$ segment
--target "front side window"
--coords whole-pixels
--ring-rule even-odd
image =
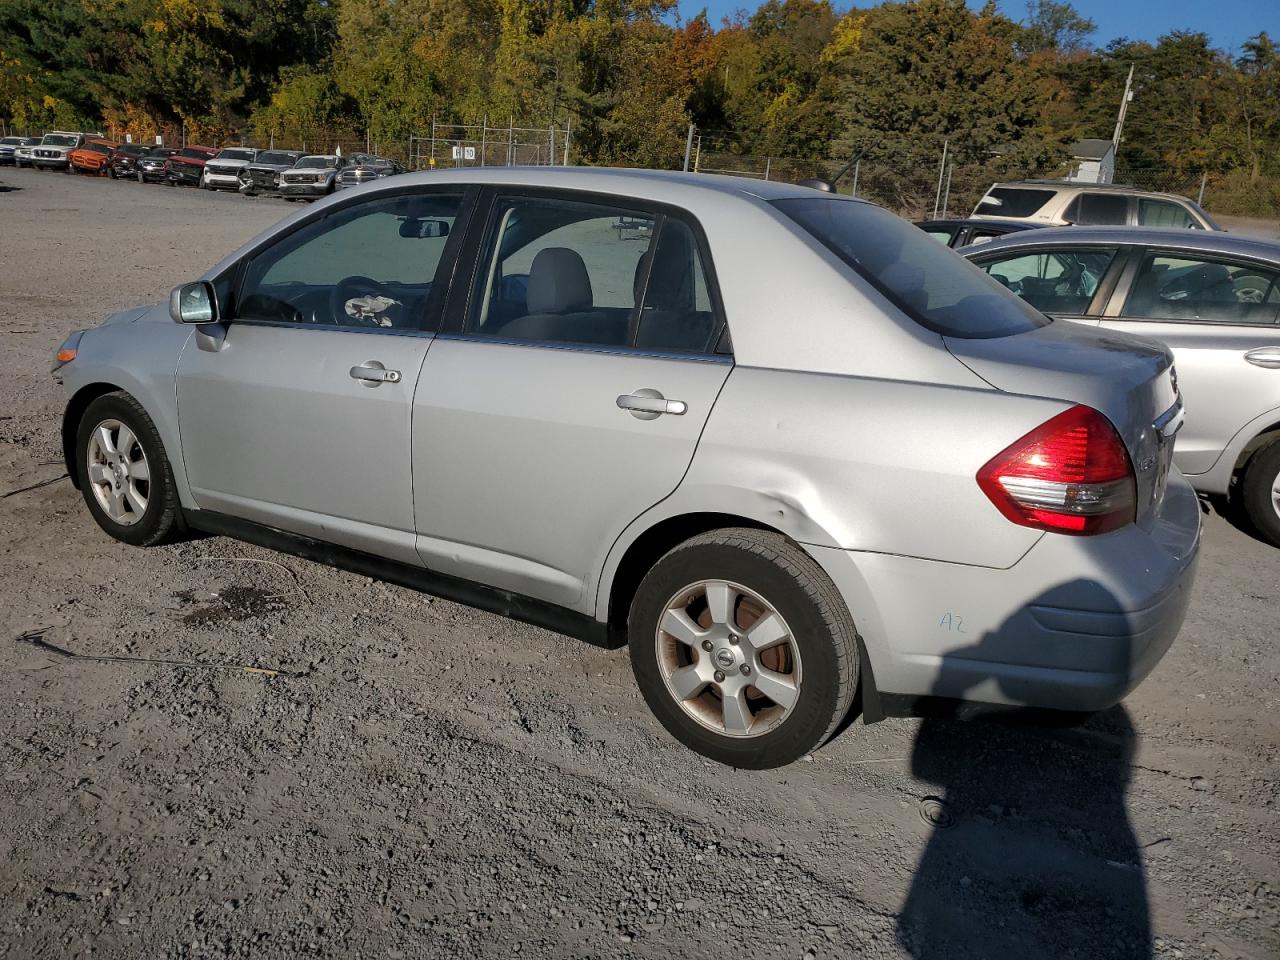
[[[1006,336],[1035,329],[1051,321],[960,256],[938,244],[913,225],[870,203],[829,196],[776,200],[772,204],[839,257],[915,321],[940,335],[963,338],[985,338]]]
[[[1067,218],[1080,225],[1125,225],[1128,221],[1128,197],[1122,194],[1104,193],[1082,193],[1072,205],[1073,214],[1069,213]]]
[[[1046,251],[1009,255],[999,259],[983,261],[980,265],[990,276],[1038,309],[1047,313],[1081,315],[1086,312],[1101,280],[1115,256],[1116,248],[1083,247],[1078,249]]]
[[[1138,319],[1167,320],[1249,325],[1271,325],[1277,323],[1280,309],[1280,272],[1244,262],[1192,258],[1184,254],[1175,255],[1151,252],[1144,257],[1122,311],[1122,316]]]
[[[316,324],[324,327],[420,329],[445,244],[462,203],[461,195],[424,194],[387,198],[343,208],[305,226],[254,256],[246,271],[237,312],[240,317],[259,321]]]
[[[1139,198],[1138,203],[1138,223],[1143,226],[1177,228],[1199,228],[1200,224],[1191,216],[1190,212],[1180,205],[1169,201]]]

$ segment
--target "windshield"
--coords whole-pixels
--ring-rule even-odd
[[[191,148],[180,150],[179,157],[207,160],[210,154],[202,150]]]
[[[52,134],[44,136],[42,141],[42,145],[51,146],[74,146],[78,138],[72,135],[63,135]]]
[[[222,150],[218,153],[216,159],[252,161],[255,155],[255,151],[251,149],[241,149],[230,148]]]
[[[854,269],[900,309],[923,326],[944,336],[964,338],[992,338],[1028,331],[1049,323],[1048,319],[970,263],[911,224],[872,204],[833,197],[775,200],[774,205]]]
[[[975,214],[1009,217],[1030,217],[1044,207],[1057,193],[1053,190],[1000,187],[992,187],[979,203]]]
[[[25,144],[24,138],[14,137],[5,137],[0,140],[0,145],[13,146]]]
[[[297,168],[332,168],[336,166],[337,161],[335,157],[315,156],[309,156],[299,160],[296,165]]]
[[[103,144],[95,143],[85,144],[85,149],[95,153],[107,154],[111,152],[111,148]]]
[[[149,148],[143,145],[135,144],[126,144],[118,148],[117,152],[133,156],[140,156],[144,155],[148,152]]]
[[[281,165],[292,165],[298,160],[297,156],[282,152],[266,152],[259,155],[257,162],[262,164]]]

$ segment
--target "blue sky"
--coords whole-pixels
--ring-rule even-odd
[[[1100,46],[1117,37],[1154,41],[1162,34],[1178,29],[1190,29],[1208,33],[1215,46],[1236,50],[1245,39],[1264,29],[1274,37],[1280,37],[1280,3],[1275,0],[1132,0],[1072,0],[1075,8],[1099,25],[1092,42]],[[738,9],[752,10],[759,5],[758,0],[679,0],[681,13],[688,18],[706,7],[713,23]],[[1026,9],[1024,0],[999,0],[999,8],[1013,19],[1021,19]],[[844,0],[834,0],[837,9],[847,9],[850,5],[864,7],[874,5],[872,0],[852,4]],[[983,0],[969,0],[970,6],[980,9]]]

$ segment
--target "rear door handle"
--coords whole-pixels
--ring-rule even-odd
[[[616,400],[617,408],[629,411],[636,419],[649,420],[656,419],[659,415],[667,414],[679,416],[687,413],[687,404],[683,401],[666,399],[660,392],[651,388],[641,388],[630,394],[619,395]]]
[[[1250,363],[1260,367],[1272,369],[1280,369],[1280,347],[1269,346],[1257,348],[1249,351],[1245,354],[1245,359]]]
[[[383,383],[398,383],[401,379],[401,373],[397,370],[387,369],[380,362],[372,360],[350,368],[349,374],[352,378],[362,382],[362,386],[375,387]]]

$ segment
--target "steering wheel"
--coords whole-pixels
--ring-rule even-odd
[[[363,275],[353,275],[341,280],[331,288],[330,307],[333,324],[377,327],[397,325],[404,305],[383,284]],[[353,315],[347,311],[347,305],[351,300],[370,297],[383,297],[393,302],[383,309],[360,311]]]

